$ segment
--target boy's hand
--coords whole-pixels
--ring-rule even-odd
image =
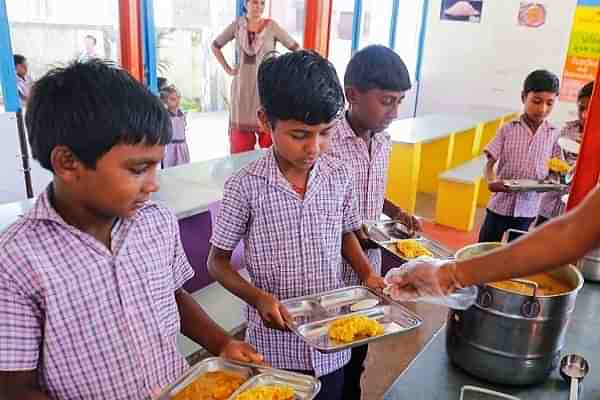
[[[488,187],[490,191],[494,193],[499,192],[508,192],[508,188],[506,186],[503,181],[497,180],[498,181],[493,181],[488,183]]]
[[[247,343],[233,339],[225,345],[220,354],[221,357],[232,360],[255,364],[264,364],[264,360],[263,356],[256,352],[256,351],[252,346]]]
[[[255,306],[261,317],[265,325],[269,328],[281,330],[288,330],[286,322],[291,322],[292,318],[285,307],[273,296],[267,293],[263,293],[259,298]]]
[[[386,286],[385,280],[382,277],[372,273],[367,278],[364,282],[365,285],[369,288],[376,290],[385,288]]]
[[[414,216],[407,213],[403,211],[400,207],[396,207],[394,214],[389,216],[392,220],[396,220],[408,228],[410,234],[411,233],[418,232],[422,231],[422,225],[420,220]]]
[[[365,251],[372,249],[377,249],[378,247],[377,245],[370,240],[367,230],[367,227],[363,225],[360,230],[356,231],[355,233],[358,240],[362,249]]]

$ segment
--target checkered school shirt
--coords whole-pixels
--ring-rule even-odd
[[[176,348],[176,340],[181,324],[173,292],[194,275],[180,242],[177,220],[169,211],[150,202],[133,217],[118,222],[112,232],[112,252],[94,238],[66,223],[51,206],[47,193],[40,195],[33,209],[0,234],[0,371],[24,371],[37,369],[39,383],[52,399],[109,399],[114,400],[149,399],[149,390],[170,384],[186,370],[187,364]]]
[[[568,188],[565,192],[549,192],[542,195],[539,211],[538,214],[546,218],[552,218],[558,216],[562,210],[562,204],[561,199],[563,195],[569,192]],[[578,120],[567,122],[561,131],[560,136],[569,138],[575,140],[580,140],[582,135],[581,131],[582,129],[580,122]],[[567,155],[563,157],[562,151],[560,156],[567,161],[570,165],[574,165],[577,159],[577,157],[573,155]]]
[[[379,220],[382,212],[384,203],[390,152],[391,152],[391,137],[385,132],[380,132],[373,135],[371,141],[370,150],[366,142],[354,133],[345,116],[343,116],[334,124],[329,154],[343,161],[353,175],[354,187],[359,213],[362,221],[373,220]],[[356,285],[361,284],[361,280],[349,264],[343,260],[343,279],[346,285]],[[370,262],[377,273],[381,273],[381,251],[377,249],[370,249],[367,254]]]
[[[560,132],[546,120],[534,135],[521,117],[502,126],[493,141],[486,147],[485,152],[487,156],[497,160],[497,179],[546,179],[549,172],[547,164],[550,158],[559,155],[560,150],[556,142]],[[488,205],[488,209],[500,215],[516,217],[534,218],[537,214],[541,198],[540,193],[528,192],[520,193],[494,193]]]
[[[252,163],[230,178],[225,185],[224,196],[211,241],[212,245],[223,250],[232,250],[242,239],[245,247],[244,263],[253,284],[281,300],[333,290],[344,286],[341,277],[341,249],[343,233],[360,229],[360,222],[353,193],[351,177],[341,162],[327,156],[321,156],[311,171],[304,200],[297,194],[281,173],[271,148],[264,157]],[[265,327],[257,311],[251,307],[247,307],[248,327],[245,339],[265,355],[267,362],[277,368],[312,371],[318,376],[326,375],[340,368],[348,362],[350,353],[346,351],[332,354],[324,354],[312,349],[293,333],[274,330]]]

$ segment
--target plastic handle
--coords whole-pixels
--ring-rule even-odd
[[[569,399],[572,400],[578,400],[578,379],[576,378],[571,378],[570,390],[570,394]]]
[[[467,391],[471,391],[484,394],[490,395],[509,400],[521,400],[517,397],[513,396],[503,393],[480,387],[467,385],[461,388],[460,396],[460,400],[463,400],[464,394]]]

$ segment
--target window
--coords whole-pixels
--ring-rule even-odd
[[[235,1],[211,0],[200,1],[192,0],[154,0],[154,12],[156,32],[157,60],[157,75],[167,78],[169,84],[174,84],[182,94],[182,109],[189,112],[223,111],[228,108],[230,80],[213,56],[211,49],[212,42],[235,18]],[[231,64],[234,58],[234,48],[230,45],[223,49],[224,54]]]
[[[346,67],[351,57],[354,10],[355,0],[333,0],[331,27],[329,50],[329,58],[336,68],[342,83]]]
[[[270,16],[302,46],[304,33],[305,15],[305,7],[304,0],[280,0],[271,2],[270,7]]]
[[[24,55],[28,60],[29,73],[35,80],[54,66],[63,65],[74,59],[83,59],[89,57],[99,57],[119,62],[119,21],[117,0],[107,1],[85,0],[74,1],[68,0],[7,0],[7,9],[10,27],[13,52]]]
[[[379,0],[376,2],[363,0],[362,5],[362,18],[361,27],[360,48],[373,44],[379,44],[388,46],[389,42],[392,12],[394,0]]]
[[[400,5],[397,24],[395,49],[407,65],[411,77],[415,79],[417,59],[417,55],[419,43],[419,37],[423,8],[423,0],[415,1],[400,1]]]

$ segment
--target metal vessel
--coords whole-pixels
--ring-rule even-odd
[[[600,248],[598,248],[589,253],[585,256],[578,262],[577,266],[580,270],[585,280],[595,282],[600,282]]]
[[[474,306],[464,311],[453,310],[449,312],[447,335],[447,351],[452,362],[470,374],[491,382],[513,385],[526,385],[542,382],[557,367],[569,320],[574,309],[577,293],[583,284],[583,278],[574,266],[565,266],[548,273],[567,285],[572,289],[567,292],[551,296],[539,296],[534,289],[532,295],[524,295],[513,293],[487,285],[480,285],[478,299]],[[456,255],[457,259],[463,259],[482,254],[503,245],[499,243],[480,243],[461,249]]]

